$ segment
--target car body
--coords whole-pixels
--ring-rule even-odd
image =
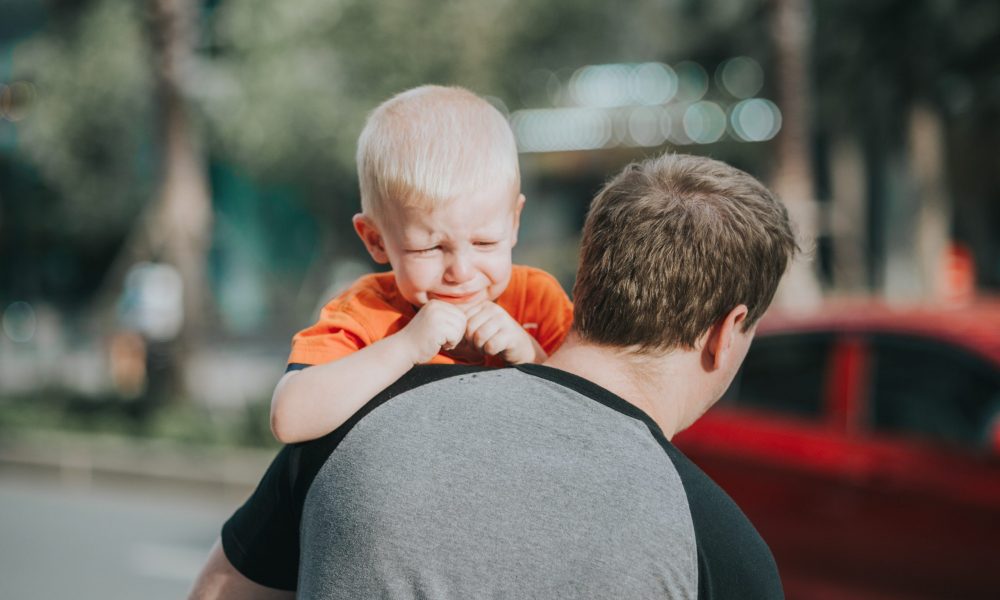
[[[724,398],[695,425],[675,438],[676,444],[732,496],[757,527],[774,552],[789,598],[1000,598],[1000,301],[992,300],[954,308],[896,308],[870,301],[830,304],[808,314],[778,313],[765,317],[741,371]]]

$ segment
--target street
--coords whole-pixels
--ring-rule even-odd
[[[76,480],[53,475],[0,469],[0,598],[22,600],[63,598],[90,599],[175,599],[184,597],[225,519],[242,500],[234,494],[158,484],[154,481],[130,480],[97,483],[88,479]]]

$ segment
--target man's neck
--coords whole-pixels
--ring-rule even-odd
[[[695,365],[690,363],[697,360],[687,352],[679,351],[659,356],[640,356],[621,348],[595,345],[580,339],[576,332],[571,332],[562,346],[542,364],[579,376],[605,388],[642,410],[654,420],[669,440],[693,420],[690,413],[694,404],[699,403],[696,379],[690,376]]]

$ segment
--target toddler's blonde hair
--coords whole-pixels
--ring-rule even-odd
[[[520,185],[516,143],[506,118],[486,100],[463,88],[425,85],[402,92],[379,105],[369,116],[358,141],[357,164],[363,213],[377,220],[384,218],[393,206],[425,206],[432,208],[466,193],[488,186],[511,185],[514,200]]]

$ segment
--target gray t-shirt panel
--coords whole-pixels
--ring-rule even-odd
[[[404,392],[374,410],[354,426],[319,470],[305,498],[302,515],[298,593],[300,598],[695,598],[699,594],[696,537],[686,495],[674,465],[645,424],[566,387],[511,369],[466,374],[441,380]]]

